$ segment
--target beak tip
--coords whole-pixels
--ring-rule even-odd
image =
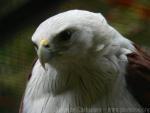
[[[44,63],[41,63],[41,67],[42,66],[44,70],[46,70],[45,65]]]
[[[40,59],[39,59],[41,66],[44,70],[46,70],[45,65],[45,63]]]

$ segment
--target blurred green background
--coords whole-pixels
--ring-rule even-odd
[[[31,37],[38,25],[47,18],[61,12],[72,9],[82,9],[91,11],[96,12],[101,12],[105,16],[109,23],[119,31],[126,37],[144,47],[149,51],[150,45],[150,0],[37,0],[39,1],[33,0],[1,0],[0,3],[0,113],[17,113],[19,108],[19,104],[24,91],[26,80],[29,73],[31,69],[31,65],[33,60],[36,56],[36,54],[33,48],[31,41]]]

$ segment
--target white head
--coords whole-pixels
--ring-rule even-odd
[[[92,63],[94,58],[98,56],[103,56],[105,55],[110,56],[113,54],[123,54],[118,52],[122,51],[120,49],[120,48],[124,48],[132,50],[134,50],[130,41],[124,38],[106,22],[105,18],[99,13],[94,13],[86,11],[78,10],[73,10],[62,13],[61,13],[48,19],[41,24],[37,29],[32,38],[32,40],[36,47],[38,56],[40,60],[42,65],[45,67],[46,62],[47,63],[55,67],[62,67],[75,63],[87,62],[90,62],[90,59],[92,59]]]
[[[77,99],[78,101],[82,100],[82,103],[91,103],[98,99],[97,98],[105,96],[109,91],[113,98],[118,98],[117,93],[125,95],[127,93],[119,93],[125,89],[124,78],[118,76],[124,75],[125,67],[127,60],[126,54],[134,51],[134,47],[132,46],[132,42],[125,38],[109,25],[103,16],[99,13],[94,13],[86,11],[76,10],[71,10],[57,15],[50,18],[43,22],[37,29],[32,38],[32,40],[36,48],[39,59],[41,63],[45,69],[44,71],[40,64],[39,68],[39,62],[37,62],[33,70],[33,76],[30,81],[31,87],[35,78],[37,81],[38,79],[40,85],[35,85],[41,86],[41,90],[38,86],[37,90],[39,93],[39,95],[43,95],[44,92],[52,92],[52,94],[59,94],[66,91],[71,89],[76,90],[71,94],[77,95],[82,98]],[[42,89],[44,85],[45,89]],[[37,95],[36,92],[33,94]]]

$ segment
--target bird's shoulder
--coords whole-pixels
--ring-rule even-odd
[[[136,52],[131,53],[127,55],[128,61],[126,76],[127,86],[129,90],[133,95],[139,102],[144,108],[146,108],[150,107],[150,56],[140,47],[136,45],[134,45],[136,49]]]

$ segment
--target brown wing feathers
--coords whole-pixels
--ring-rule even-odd
[[[150,106],[150,58],[146,53],[146,52],[136,45],[135,46],[136,50],[137,48],[137,52],[133,53],[127,55],[129,63],[128,62],[126,77],[127,82],[127,86],[129,90],[133,95],[139,102],[144,108],[149,108]]]

